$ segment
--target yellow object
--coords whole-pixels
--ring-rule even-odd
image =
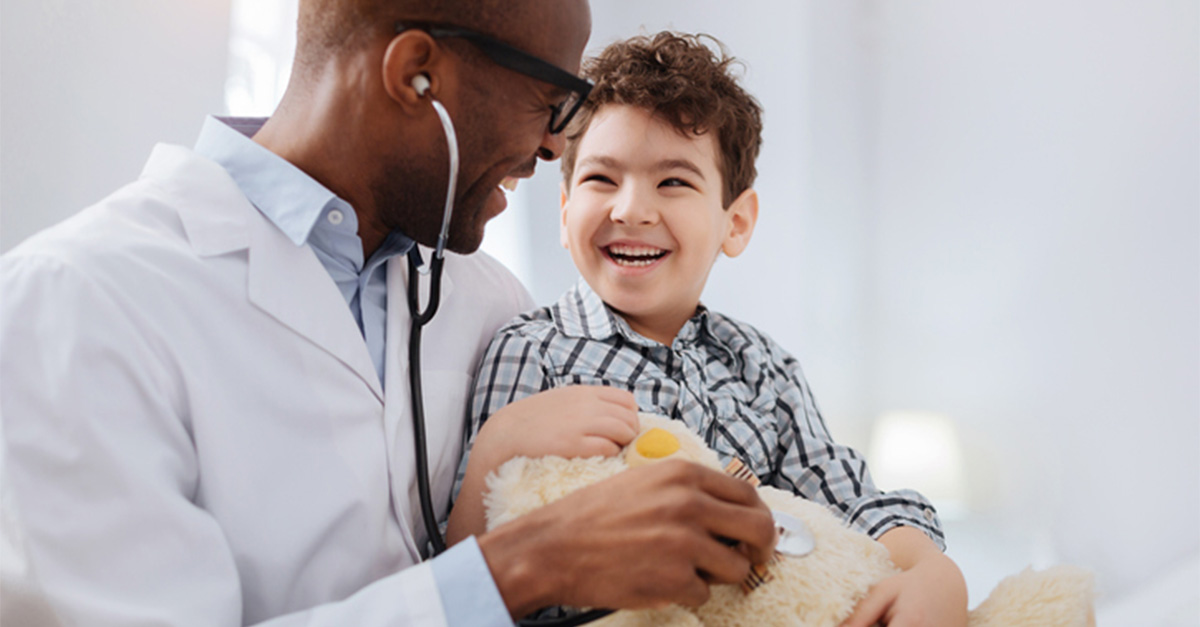
[[[679,440],[666,430],[659,428],[652,428],[640,436],[636,444],[637,452],[645,458],[657,459],[669,456],[679,450],[680,446]]]

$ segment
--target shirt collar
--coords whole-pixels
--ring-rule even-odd
[[[558,311],[555,319],[558,330],[566,336],[601,341],[619,335],[631,343],[648,346],[659,346],[660,344],[635,332],[623,318],[612,311],[582,278],[568,292],[563,295],[555,306]],[[712,319],[706,306],[699,304],[695,315],[686,322],[672,344],[696,342],[705,336],[715,338]]]
[[[330,205],[336,205],[350,220],[356,217],[350,205],[294,165],[251,139],[266,121],[266,118],[218,118],[210,116],[206,119],[195,147],[197,153],[216,162],[225,168],[248,199],[297,246],[304,244],[308,239],[317,221]]]

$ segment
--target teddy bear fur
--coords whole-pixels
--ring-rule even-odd
[[[699,608],[670,607],[658,610],[622,610],[592,624],[611,627],[689,626],[756,627],[788,626],[835,627],[845,620],[874,584],[898,572],[884,546],[864,534],[850,529],[826,507],[777,489],[761,485],[759,495],[772,510],[782,511],[803,520],[816,540],[816,550],[803,557],[784,557],[770,566],[771,581],[747,593],[738,585],[712,585],[710,599]],[[1092,578],[1089,572],[1066,566],[1059,566],[1040,572],[1028,570],[1003,580],[986,600],[969,614],[969,627],[1001,627],[1030,626],[1079,627],[1092,626]],[[624,455],[608,458],[568,459],[553,457],[533,459],[518,457],[504,464],[488,478],[485,500],[489,530],[579,489],[628,469]],[[654,428],[664,429],[680,440],[682,449],[689,460],[720,470],[719,457],[680,422],[649,414],[639,414],[641,433]]]

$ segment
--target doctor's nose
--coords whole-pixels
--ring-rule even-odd
[[[565,137],[564,133],[550,134],[548,127],[543,133],[542,139],[537,152],[538,157],[546,161],[552,161],[560,157],[565,147]]]

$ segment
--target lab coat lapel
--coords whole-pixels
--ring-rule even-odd
[[[159,144],[154,150],[141,176],[157,180],[176,205],[194,251],[203,257],[248,248],[248,295],[251,302],[278,321],[322,348],[356,373],[382,404],[382,387],[361,334],[343,297],[309,246],[296,246],[252,205],[222,167],[186,148]]]
[[[176,206],[193,249],[200,256],[210,256],[248,248],[248,296],[254,305],[331,354],[358,375],[382,404],[382,387],[361,334],[344,299],[329,275],[309,246],[296,246],[252,205],[222,167],[186,148],[161,144],[156,146],[142,174],[143,178],[153,179]]]
[[[407,300],[408,266],[405,255],[399,255],[388,261],[387,316],[385,370],[386,385],[385,432],[387,439],[393,506],[397,519],[405,532],[405,540],[414,555],[421,555],[417,548],[427,546],[427,534],[424,529],[416,484],[412,404],[409,380],[409,341],[412,319]],[[437,350],[439,335],[436,315],[434,321],[422,330],[422,363],[426,363],[426,357]],[[443,272],[440,302],[445,307],[454,288],[449,272]],[[429,276],[421,276],[420,303],[424,308],[428,302]],[[429,260],[431,252],[422,246],[422,257]],[[427,415],[426,421],[438,420],[437,416]]]
[[[364,340],[346,302],[329,275],[309,246],[296,246],[276,227],[260,215],[250,223],[249,278],[249,298],[256,306],[328,352],[357,374],[382,404],[384,399],[382,387]]]
[[[157,144],[140,177],[155,181],[154,189],[166,196],[166,201],[177,207],[179,216],[194,252],[202,258],[245,249],[249,246],[248,218],[256,211],[224,169],[219,165],[181,146]]]

